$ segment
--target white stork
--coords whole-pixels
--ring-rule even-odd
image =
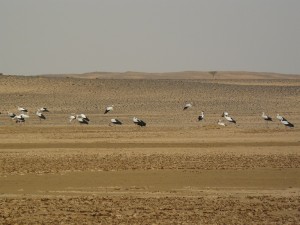
[[[267,115],[263,112],[262,114],[262,118],[266,121],[267,128],[268,127],[268,123],[269,121],[273,121],[271,117]]]
[[[282,118],[281,123],[283,124],[287,127],[291,127],[290,128],[294,127],[294,125],[288,121],[287,120],[283,120]]]
[[[113,105],[109,106],[107,106],[105,110],[104,114],[106,114],[111,111],[113,111]]]
[[[72,115],[69,117],[69,121],[70,123],[75,120],[76,120],[81,124],[89,124],[89,120],[90,121],[86,115],[85,114],[81,114],[79,115]]]
[[[122,122],[119,120],[114,118],[112,119],[111,120],[111,124],[120,125],[122,125]]]
[[[16,123],[20,123],[25,122],[25,118],[29,118],[29,115],[23,114],[24,113],[20,114],[14,117],[13,119],[17,120],[16,121]]]
[[[223,112],[222,117],[223,117],[228,121],[232,123],[236,124],[236,122],[233,118],[229,116],[228,112]]]
[[[79,123],[82,124],[89,124],[89,120],[86,118],[80,117],[82,116],[77,116],[76,118]]]
[[[12,119],[15,119],[13,118],[17,115],[15,113],[7,112],[8,116]]]
[[[192,107],[192,103],[186,103],[183,109],[184,110],[185,110]]]
[[[90,121],[88,117],[84,114],[81,114],[76,116],[78,118],[82,118],[87,121],[89,122]]]
[[[49,110],[45,107],[40,108],[38,111],[43,112],[49,112]]]
[[[204,112],[202,111],[200,115],[198,117],[198,121],[200,121],[204,120]]]
[[[44,120],[47,118],[42,114],[43,113],[38,110],[36,113],[36,114],[39,118],[41,120],[39,121]]]
[[[262,114],[262,118],[266,121],[272,121],[272,118],[271,117],[267,115],[263,112]]]
[[[279,121],[287,127],[294,127],[294,125],[287,120],[287,119],[282,116],[281,117],[278,113],[276,117],[278,120],[281,120]]]
[[[141,127],[146,126],[146,123],[143,121],[135,117],[133,117],[133,120],[134,124],[139,125]]]
[[[25,108],[23,107],[19,107],[18,105],[18,111],[22,112],[22,113],[27,112],[29,111]]]
[[[224,122],[223,123],[221,119],[218,120],[218,125],[222,126],[226,126]]]

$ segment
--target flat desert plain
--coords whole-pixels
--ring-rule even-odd
[[[187,72],[178,76],[162,76],[158,79],[150,79],[146,76],[129,76],[117,79],[109,74],[101,77],[96,74],[89,76],[42,76],[34,77],[12,76],[0,76],[0,224],[300,224],[300,79],[296,77],[272,76],[256,74],[245,75],[237,73],[222,77],[198,77]],[[29,109],[29,117],[24,124],[18,124],[7,116],[7,111],[17,113],[17,105]],[[73,114],[85,113],[90,119],[90,124],[82,125],[75,121],[69,123],[69,116]],[[294,128],[287,128],[276,119],[277,112],[294,124]],[[39,107],[46,107],[51,111],[45,114],[46,120],[40,121],[35,113]],[[230,124],[220,116],[225,110],[236,120],[237,124]],[[147,127],[139,127],[131,122],[134,115],[147,123]],[[266,122],[261,118],[262,111],[271,116],[274,121]],[[123,122],[120,126],[108,124],[113,117]],[[104,108],[109,105],[114,105],[114,110],[104,115]],[[192,101],[193,107],[183,111],[183,105]],[[197,117],[204,110],[205,119],[199,122]],[[216,124],[220,118],[226,123],[225,128]]]

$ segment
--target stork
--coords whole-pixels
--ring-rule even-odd
[[[45,107],[40,108],[38,111],[43,112],[49,112],[49,110]]]
[[[47,118],[42,114],[43,113],[38,110],[36,113],[36,114],[39,118],[41,120],[39,121],[44,120]]]
[[[119,120],[114,118],[112,119],[111,120],[111,124],[120,125],[122,125],[122,122]]]
[[[113,105],[109,106],[107,106],[105,111],[104,114],[106,114],[111,111],[113,111]]]
[[[267,115],[263,112],[262,114],[262,118],[266,121],[272,121],[272,118],[271,117]]]
[[[89,122],[90,121],[88,117],[84,114],[81,114],[76,116],[78,118],[82,118],[87,121]]]
[[[85,120],[87,119],[80,117],[78,117],[76,118],[79,123],[82,124],[89,124],[89,120]]]
[[[204,120],[204,112],[202,111],[200,115],[198,117],[198,121],[200,121]]]
[[[190,103],[186,103],[183,109],[184,110],[185,110],[192,107],[192,104]]]
[[[233,118],[229,116],[228,112],[223,112],[222,117],[223,117],[228,121],[232,123],[236,124],[236,122]]]
[[[18,111],[22,112],[22,113],[27,112],[29,111],[25,108],[23,107],[19,107],[18,105]]]
[[[16,123],[20,123],[25,122],[25,118],[29,118],[29,115],[23,114],[24,113],[17,115],[12,119],[15,119],[16,121]]]
[[[282,125],[283,123],[286,127],[290,127],[290,128],[294,127],[294,125],[288,121],[283,119],[281,121]]]
[[[146,123],[143,121],[135,117],[133,117],[133,120],[134,124],[139,125],[141,127],[146,126]]]
[[[81,124],[89,124],[89,120],[90,121],[86,115],[84,114],[80,114],[78,115],[72,115],[69,117],[69,121],[70,123],[75,120],[76,120]]]
[[[15,119],[13,118],[17,115],[15,113],[7,112],[8,116],[12,119]]]
[[[278,113],[276,117],[282,124],[283,124],[287,127],[294,127],[294,125],[287,120],[287,119],[282,116],[281,117]]]
[[[268,121],[273,121],[271,117],[267,115],[263,112],[262,115],[262,117],[265,121],[268,128]]]

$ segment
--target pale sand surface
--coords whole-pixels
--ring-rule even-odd
[[[0,120],[0,224],[300,224],[300,219],[300,79],[288,80],[189,80],[119,80],[0,76],[1,113]],[[26,123],[21,125],[15,123],[6,115],[6,111],[16,112],[17,105],[29,108],[30,117]],[[92,122],[88,125],[68,124],[68,116],[73,113],[87,113]],[[237,125],[230,124],[226,127],[220,127],[215,124],[225,109],[237,120]],[[276,113],[282,114],[296,126],[292,129],[287,129],[275,119]],[[43,106],[48,107],[50,112],[46,114],[47,120],[40,122],[35,116],[36,109]],[[146,121],[148,126],[142,128],[136,127],[132,122],[132,116],[137,116]],[[272,116],[274,121],[267,124],[260,118],[262,110]],[[118,118],[125,123],[121,126],[108,126],[110,118]],[[105,106],[113,103],[116,109],[107,115],[103,115]],[[192,100],[195,106],[186,112],[182,110],[183,104]],[[197,121],[197,117],[203,109],[206,116],[202,124]]]

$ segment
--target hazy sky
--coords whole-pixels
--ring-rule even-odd
[[[95,71],[129,71],[160,72],[193,70],[202,71],[216,70],[272,72],[300,74],[300,0],[43,0],[0,0],[0,72],[8,74],[81,73]]]

